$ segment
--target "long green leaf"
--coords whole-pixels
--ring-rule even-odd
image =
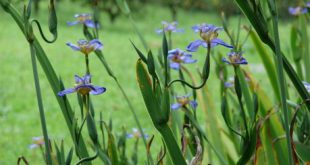
[[[43,49],[38,41],[34,35],[33,46],[35,47],[36,55],[37,58],[52,88],[54,94],[62,111],[64,117],[68,128],[72,131],[72,124],[73,112],[69,103],[65,97],[63,98],[59,97],[57,94],[61,89],[61,84],[54,70]],[[4,0],[1,0],[0,3],[4,10],[10,14],[13,18],[19,27],[22,32],[26,35],[25,31],[25,27],[23,26],[23,22],[22,18],[20,14],[8,1]],[[87,157],[88,155],[86,147],[84,142],[82,138],[81,137],[79,148],[77,149],[80,153],[82,157]],[[70,132],[72,139],[74,139],[74,133],[75,132],[71,131]]]
[[[250,31],[250,36],[257,51],[258,51],[258,55],[259,55],[262,61],[268,76],[269,81],[278,100],[280,100],[280,94],[279,89],[277,85],[277,77],[275,68],[271,58],[270,57],[270,56],[265,48],[257,35],[254,31]]]
[[[246,80],[246,78],[243,72],[242,72],[240,67],[236,67],[235,70],[237,76],[239,81],[241,90],[243,95],[243,97],[245,101],[245,106],[246,104],[248,114],[252,120],[252,121],[254,120],[254,116],[253,103],[251,95],[249,89],[248,84]]]

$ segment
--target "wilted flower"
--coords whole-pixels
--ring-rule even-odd
[[[186,94],[188,95],[180,96],[176,96],[176,100],[177,102],[171,105],[171,109],[173,110],[177,110],[182,107],[185,107],[188,103],[193,109],[197,109],[195,108],[199,105],[198,104],[195,100],[191,100],[189,99],[190,95],[191,94]]]
[[[128,138],[141,138],[142,136],[141,132],[136,128],[132,128],[132,133],[129,133],[125,136]],[[149,137],[148,135],[144,133],[144,137],[145,139]]]
[[[75,75],[75,83],[76,83],[74,88],[65,89],[65,90],[59,92],[58,95],[59,96],[64,96],[64,95],[72,93],[77,92],[83,95],[90,94],[94,95],[98,95],[104,93],[106,90],[106,88],[98,86],[95,86],[91,84],[91,75],[87,74],[85,76],[81,77]]]
[[[102,49],[103,45],[98,39],[94,39],[90,41],[89,41],[82,39],[77,42],[77,45],[73,44],[69,42],[65,45],[67,45],[73,49],[73,50],[82,52],[85,55],[87,55],[93,51],[97,50]]]
[[[83,24],[87,26],[87,27],[94,28],[98,28],[98,24],[96,25],[92,20],[92,15],[90,14],[75,14],[74,16],[76,19],[76,21],[71,22],[67,22],[68,25],[71,26],[78,24]]]
[[[192,28],[197,34],[199,31],[200,37],[203,39],[201,40],[196,40],[192,42],[187,46],[187,50],[191,52],[196,52],[200,45],[206,48],[208,47],[208,44],[210,44],[212,48],[213,47],[219,45],[221,45],[229,48],[233,48],[233,46],[229,45],[217,37],[218,37],[218,31],[221,30],[222,30],[222,28],[212,25],[203,23],[203,24],[193,26]]]
[[[289,11],[290,14],[296,16],[307,13],[308,11],[308,9],[304,7],[298,6],[296,7],[289,7],[288,11]],[[310,7],[308,5],[307,3],[307,7]]]
[[[228,54],[228,61],[226,58],[222,58],[222,61],[228,64],[234,65],[238,65],[242,64],[243,65],[248,64],[247,60],[242,56],[242,52],[231,52],[229,53]]]
[[[43,137],[33,137],[32,139],[33,143],[29,145],[29,148],[32,149],[43,146],[44,145],[44,141]]]
[[[160,34],[164,32],[180,32],[178,33],[184,32],[184,29],[177,29],[178,22],[176,21],[169,23],[165,21],[162,21],[163,29],[158,29],[157,28],[156,33]]]
[[[308,92],[310,93],[310,83],[304,81],[302,82]]]
[[[185,52],[178,48],[176,49],[170,50],[168,53],[168,57],[167,57],[170,61],[170,66],[172,69],[179,70],[182,63],[186,64],[190,63],[194,63],[198,60],[192,59],[192,55]]]

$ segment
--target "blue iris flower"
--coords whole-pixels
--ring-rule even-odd
[[[94,28],[98,28],[99,26],[97,23],[96,25],[92,19],[92,15],[90,14],[75,14],[74,16],[76,19],[76,21],[71,22],[67,22],[67,25],[72,26],[78,24],[83,24],[87,26],[87,27]]]
[[[29,145],[29,149],[32,149],[44,146],[44,138],[42,137],[34,137],[32,138],[33,142],[33,143]]]
[[[234,65],[236,66],[242,64],[240,65],[244,65],[248,64],[247,60],[242,56],[242,52],[232,52],[228,53],[228,61],[226,58],[222,58],[222,61],[228,64]]]
[[[176,96],[176,100],[177,102],[171,105],[171,109],[173,110],[177,110],[188,105],[188,104],[195,110],[197,108],[198,104],[196,100],[191,100],[188,98],[192,95],[190,94],[186,94],[188,95],[180,96]]]
[[[136,128],[132,128],[132,133],[127,133],[126,136],[128,138],[141,138],[142,136],[142,135],[138,129]],[[144,137],[146,140],[149,136],[149,135],[144,133]]]
[[[87,55],[93,51],[98,50],[103,48],[103,44],[97,39],[92,39],[94,40],[89,41],[82,39],[77,42],[77,45],[73,44],[69,42],[66,44],[73,49],[73,50],[82,52],[85,55]]]
[[[298,7],[289,7],[288,10],[290,14],[296,16],[307,13],[308,11],[308,9],[300,6],[296,6]]]
[[[218,31],[223,29],[224,28],[213,26],[215,25],[207,24],[203,23],[203,24],[193,26],[192,28],[197,34],[199,31],[200,36],[202,39],[191,42],[187,47],[187,51],[192,52],[196,52],[199,47],[202,46],[205,48],[207,48],[209,43],[212,47],[219,45],[221,45],[229,48],[233,48],[233,46],[229,45],[222,40],[218,38]]]
[[[75,82],[76,84],[74,88],[69,88],[59,92],[58,95],[58,96],[62,96],[61,97],[67,94],[71,94],[72,93],[77,92],[83,95],[90,94],[94,95],[98,95],[104,93],[106,90],[106,88],[98,86],[95,86],[91,84],[91,75],[87,74],[85,76],[81,77],[75,75]]]
[[[185,52],[178,48],[176,49],[170,50],[168,53],[168,57],[167,57],[170,61],[170,66],[172,69],[179,70],[182,63],[186,64],[190,63],[194,63],[198,60],[192,59],[192,55]]]
[[[162,21],[163,29],[157,29],[156,32],[158,34],[160,34],[164,32],[175,32],[180,33],[184,32],[184,29],[179,29],[177,28],[178,22],[176,21],[169,23],[165,21]]]

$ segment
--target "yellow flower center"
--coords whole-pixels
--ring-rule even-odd
[[[218,33],[216,31],[202,32],[200,29],[200,37],[205,41],[208,43],[211,43],[211,40],[215,39],[216,37],[217,39]]]
[[[177,97],[177,102],[181,104],[183,106],[184,106],[189,103],[189,99],[186,97],[179,97],[178,99]]]
[[[81,15],[77,17],[77,20],[81,23],[86,22],[84,21],[89,20],[92,18],[89,16],[85,16]]]
[[[92,90],[90,88],[82,87],[84,88],[79,88],[77,92],[83,95],[89,94],[88,93]]]
[[[183,62],[182,61],[181,58],[182,55],[178,54],[174,56],[173,56],[171,60],[174,62],[179,63]]]
[[[79,44],[80,50],[83,54],[87,55],[91,52],[94,51],[94,47],[93,46],[89,46],[89,44],[87,43],[85,44]]]

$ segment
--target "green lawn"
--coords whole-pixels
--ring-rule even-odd
[[[31,164],[42,164],[42,158],[39,150],[29,150],[28,145],[32,143],[31,138],[35,136],[41,136],[41,129],[36,99],[28,44],[12,18],[1,9],[0,14],[1,18],[0,29],[0,64],[1,68],[0,85],[0,136],[0,165],[14,164],[19,156],[25,156]],[[126,17],[118,18],[115,23],[111,24],[106,16],[102,14],[101,21],[103,26],[100,32],[100,39],[104,44],[103,53],[136,109],[141,123],[148,134],[156,134],[154,145],[154,154],[159,151],[161,140],[153,126],[147,113],[136,81],[135,70],[135,64],[138,57],[128,40],[132,40],[139,48],[143,48],[130,23]],[[65,86],[69,87],[74,84],[73,74],[84,75],[84,58],[80,53],[74,52],[64,44],[68,42],[74,42],[83,38],[81,26],[68,27],[65,21],[72,21],[74,13],[87,13],[91,12],[89,8],[83,7],[77,3],[72,4],[66,1],[62,1],[57,8],[59,30],[59,39],[53,44],[41,43],[57,73],[63,80]],[[96,109],[96,113],[103,112],[105,122],[113,118],[114,132],[120,131],[123,126],[130,130],[136,126],[127,104],[113,79],[109,77],[94,53],[90,57],[91,69],[94,84],[107,87],[107,93],[92,98]],[[55,98],[44,74],[40,67],[40,80],[47,123],[50,137],[58,143],[64,138],[67,147],[72,147],[70,136]],[[161,44],[162,37],[154,32],[156,28],[160,28],[162,20],[170,21],[169,10],[156,6],[147,6],[134,16],[138,27],[154,52],[157,52]],[[221,26],[221,21],[216,12],[209,13],[179,10],[179,27],[185,28],[185,34],[174,34],[174,47],[185,48],[189,42],[199,37],[189,28],[195,24],[205,22]],[[250,64],[250,68],[255,72],[256,77],[267,90],[270,83],[265,78],[265,73],[261,66],[250,39],[245,46],[245,56]],[[218,80],[211,70],[211,77],[208,85],[217,89],[211,91],[215,101],[218,97]],[[46,8],[42,6],[40,13],[36,16],[42,23],[47,32],[47,23]],[[79,111],[75,95],[69,95],[69,99],[74,110]],[[289,34],[290,25],[282,24],[281,33]],[[193,58],[204,59],[203,48],[196,53]],[[288,35],[282,35],[283,46],[288,46]],[[232,23],[232,28],[236,29],[237,18],[233,18]],[[228,42],[228,40],[223,32],[219,36]],[[227,50],[220,48],[215,48],[225,54]],[[191,67],[202,66],[202,61]],[[215,102],[217,108],[219,108],[219,102]]]

